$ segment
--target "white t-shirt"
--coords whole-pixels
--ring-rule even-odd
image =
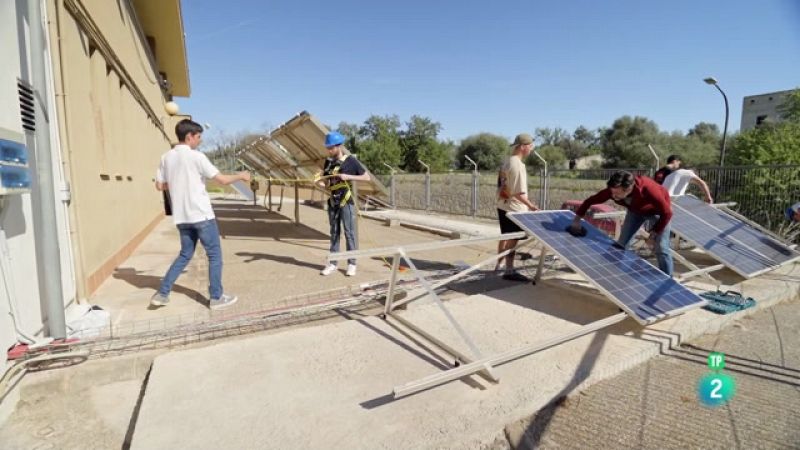
[[[670,196],[680,196],[685,194],[689,184],[692,180],[697,178],[697,176],[692,170],[684,169],[679,169],[670,173],[664,180],[662,186],[669,192]]]
[[[220,172],[209,160],[205,154],[186,145],[179,144],[163,155],[156,175],[156,181],[168,184],[171,201],[174,224],[191,223],[197,223],[215,218],[210,199],[206,190],[206,180],[214,177]]]
[[[498,173],[498,189],[497,208],[506,211],[528,211],[528,207],[514,196],[523,192],[527,196],[528,191],[527,182],[527,174],[524,162],[516,155],[512,155],[502,165]]]

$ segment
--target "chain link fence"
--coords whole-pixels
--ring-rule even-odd
[[[715,197],[715,202],[736,202],[735,209],[752,220],[774,231],[786,226],[783,210],[800,199],[800,165],[774,165],[770,166],[740,166],[699,168],[695,171],[706,181]],[[390,201],[395,208],[420,210],[476,217],[496,218],[496,205],[497,173],[493,171],[453,171],[446,173],[423,174],[409,173],[377,176],[390,189]],[[546,173],[542,170],[530,171],[528,175],[529,197],[536,203],[547,209],[559,209],[567,200],[582,200],[602,189],[612,173],[618,170],[627,170],[637,175],[653,176],[654,169],[598,169],[576,170],[557,169]],[[702,197],[702,192],[691,184],[688,192]]]

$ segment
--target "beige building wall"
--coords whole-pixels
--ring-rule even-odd
[[[174,120],[165,112],[164,105],[169,99],[161,89],[159,72],[136,17],[135,2],[100,0],[48,0],[55,84],[63,158],[72,193],[70,212],[79,299],[89,296],[133,250],[163,215],[160,193],[154,189],[153,178],[161,154],[169,149],[174,138]],[[164,0],[163,5],[180,5],[178,1]],[[182,24],[170,24],[181,31]]]

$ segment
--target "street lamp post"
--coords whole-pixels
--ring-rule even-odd
[[[722,95],[724,100],[725,108],[725,118],[721,148],[719,165],[720,169],[716,177],[714,198],[717,198],[719,193],[720,180],[722,173],[722,168],[724,164],[726,150],[727,132],[729,117],[729,105],[727,97],[724,91],[719,87],[718,82],[714,77],[709,77],[704,79],[705,83],[715,86]]]

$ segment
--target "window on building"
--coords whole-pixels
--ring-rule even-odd
[[[767,115],[758,115],[756,119],[756,126],[760,125],[766,121],[768,117]]]

